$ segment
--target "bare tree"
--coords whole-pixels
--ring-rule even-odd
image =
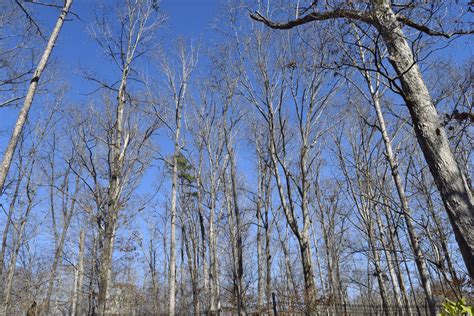
[[[192,72],[196,65],[197,61],[197,52],[192,50],[188,53],[183,43],[182,43],[179,49],[180,71],[178,76],[170,63],[163,63],[163,67],[166,82],[173,104],[173,108],[174,126],[170,126],[173,134],[173,155],[171,164],[172,170],[171,205],[170,214],[171,222],[170,231],[170,251],[169,274],[169,315],[175,315],[176,293],[176,221],[178,190],[178,159],[181,154],[181,133],[183,109],[186,103],[187,86]]]
[[[138,58],[149,52],[153,47],[152,39],[156,29],[164,19],[156,13],[154,1],[143,0],[126,0],[124,8],[117,8],[117,14],[114,18],[117,24],[112,23],[107,16],[97,22],[92,31],[98,43],[120,72],[120,77],[117,88],[94,78],[90,75],[88,78],[100,84],[100,88],[104,88],[116,94],[117,106],[108,106],[108,110],[114,112],[104,124],[107,152],[107,188],[101,188],[101,182],[92,158],[86,156],[87,168],[94,184],[89,186],[96,200],[99,213],[97,219],[99,235],[100,261],[98,303],[98,312],[102,315],[107,312],[107,300],[111,275],[114,243],[120,211],[124,208],[127,197],[131,192],[127,185],[129,181],[135,182],[139,179],[144,167],[141,150],[143,146],[149,139],[150,133],[141,131],[142,125],[138,125],[139,114],[130,114],[136,111],[139,100],[132,97],[133,87],[130,83],[130,77],[134,77],[137,72],[135,65]],[[84,134],[86,151],[90,151],[88,136]],[[97,141],[103,137],[98,135]],[[106,104],[111,101],[106,99]]]
[[[4,154],[0,168],[0,195],[2,195],[6,178],[7,178],[10,167],[14,154],[16,148],[27,119],[38,85],[41,76],[45,68],[55,45],[61,29],[72,4],[73,0],[66,0],[63,7],[60,15],[51,34],[42,56],[30,82],[29,88],[22,107],[6,150]]]
[[[79,250],[78,255],[77,266],[75,271],[74,286],[73,296],[71,310],[71,315],[75,316],[83,313],[83,289],[84,267],[84,254],[85,236],[85,232],[82,228],[80,232],[79,243]]]
[[[329,3],[316,5],[310,8],[311,12],[295,19],[284,23],[273,22],[257,12],[250,15],[253,19],[276,29],[290,29],[297,26],[316,21],[347,19],[368,24],[375,28],[383,41],[388,51],[389,60],[395,70],[397,77],[391,82],[401,94],[409,110],[416,136],[441,195],[465,263],[471,277],[474,277],[474,234],[471,228],[474,224],[474,198],[450,148],[449,141],[411,48],[402,27],[408,27],[425,34],[432,36],[440,36],[448,38],[461,34],[473,32],[460,30],[446,31],[434,29],[430,23],[424,21],[418,22],[412,19],[412,15],[425,6],[435,21],[442,21],[436,18],[436,11],[449,3],[438,4],[430,8],[423,4],[413,6],[401,4],[399,8],[387,0],[373,0],[366,3],[356,4],[336,1]],[[410,10],[403,15],[405,10]]]
[[[77,213],[77,201],[81,189],[79,176],[82,172],[79,167],[75,176],[72,170],[72,165],[75,164],[74,159],[76,152],[72,150],[69,157],[65,156],[65,165],[63,170],[57,170],[60,165],[57,160],[57,156],[61,155],[57,147],[59,146],[56,134],[52,136],[51,151],[47,158],[47,167],[44,167],[46,176],[49,181],[49,195],[53,233],[55,244],[55,252],[45,300],[44,313],[50,313],[50,303],[58,268],[63,258],[64,247],[73,216]],[[56,196],[60,197],[59,201],[56,201]],[[59,205],[59,210],[56,209]]]

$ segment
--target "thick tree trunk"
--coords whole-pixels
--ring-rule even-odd
[[[107,221],[106,228],[104,233],[102,237],[104,241],[102,246],[100,255],[99,280],[99,290],[97,300],[98,310],[98,314],[101,316],[105,315],[107,312],[107,300],[109,296],[112,266],[112,260],[113,256],[115,228],[117,220],[116,215],[111,215]]]
[[[316,306],[316,287],[314,281],[314,275],[312,265],[311,252],[310,247],[309,236],[304,233],[299,240],[299,245],[302,262],[303,270],[304,283],[305,293],[304,295],[306,308],[308,312],[314,312],[313,310]]]
[[[411,115],[416,136],[441,196],[454,232],[458,245],[471,278],[474,278],[474,223],[474,197],[460,169],[450,148],[449,141],[427,88],[424,82],[419,68],[415,60],[411,49],[391,7],[390,1],[379,0],[374,13],[378,22],[376,26],[388,49],[390,61],[398,75],[402,87],[404,99]]]
[[[41,76],[46,66],[55,45],[61,29],[72,4],[73,0],[65,0],[61,13],[52,32],[42,56],[30,82],[30,84],[24,102],[23,106],[20,112],[11,137],[4,155],[2,163],[0,167],[0,197],[3,193],[4,185],[8,174],[15,150],[19,140],[24,126],[27,120],[28,114],[32,105],[38,84]]]

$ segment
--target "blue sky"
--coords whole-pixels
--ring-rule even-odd
[[[88,29],[95,19],[98,0],[75,0],[71,11],[80,17],[80,20],[73,15],[69,15],[70,20],[65,23],[62,29],[50,60],[55,61],[59,75],[69,87],[65,94],[64,105],[85,106],[88,102],[100,96],[101,92],[91,95],[86,94],[97,89],[97,85],[83,78],[84,70],[91,70],[101,78],[109,79],[113,81],[118,77],[111,75],[115,70],[111,63],[105,61],[104,55],[90,34]],[[165,24],[159,29],[158,39],[168,46],[173,46],[177,38],[205,42],[214,38],[211,25],[219,7],[219,0],[162,0],[160,6],[163,12],[167,17]],[[57,9],[30,4],[25,4],[41,27],[42,33],[48,38],[59,14]],[[0,153],[4,150],[18,111],[16,107],[1,109],[0,114],[1,127],[0,144]],[[33,123],[37,121],[37,114],[47,109],[48,105],[39,93],[35,98],[30,118]],[[150,191],[158,181],[155,172],[147,172],[139,191]],[[165,151],[169,151],[165,134],[158,141]],[[41,41],[38,46],[41,52],[46,43]],[[49,240],[47,235],[49,232],[43,231],[46,235],[44,240]],[[164,185],[164,192],[168,191],[168,186]],[[103,3],[116,3],[108,0]],[[42,242],[41,236],[38,240]]]
[[[98,73],[106,74],[108,71],[104,62],[104,56],[90,35],[88,29],[94,21],[97,4],[95,0],[77,0],[73,3],[72,11],[80,16],[81,21],[71,15],[72,21],[65,23],[54,51],[53,58],[58,58],[61,65],[68,73],[67,79],[72,81],[71,84],[81,83],[69,92],[75,95],[87,92],[94,87],[76,77],[81,77],[80,68],[93,69]],[[219,6],[219,0],[162,0],[160,6],[167,17],[164,26],[160,28],[159,38],[166,42],[173,41],[177,38],[183,38],[203,41],[213,37],[211,25]],[[41,7],[37,8],[39,17],[43,23],[51,29],[58,15],[56,10]],[[48,29],[44,34],[50,34]]]

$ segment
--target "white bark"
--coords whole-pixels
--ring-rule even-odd
[[[82,307],[82,291],[84,272],[84,254],[85,232],[82,228],[80,234],[79,246],[78,261],[75,273],[75,279],[71,313],[72,316],[76,316],[81,315],[83,310]]]
[[[403,95],[411,116],[418,141],[442,198],[457,240],[462,255],[471,277],[474,277],[474,223],[474,198],[450,148],[448,139],[430,95],[406,38],[388,1],[380,1],[376,11],[379,32],[387,47],[390,56],[390,60],[400,79],[403,91]]]

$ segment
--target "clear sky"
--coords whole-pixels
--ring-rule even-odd
[[[116,1],[104,0],[74,0],[71,11],[80,18],[70,14],[62,29],[50,60],[55,61],[59,75],[69,87],[65,96],[65,104],[72,104],[76,106],[84,106],[90,100],[100,95],[100,91],[93,95],[87,95],[97,88],[97,84],[84,79],[84,71],[92,71],[100,78],[114,82],[117,77],[113,75],[115,69],[111,63],[105,61],[105,56],[91,35],[89,29],[94,21],[98,3],[112,4]],[[157,37],[163,42],[163,46],[172,46],[178,38],[196,41],[201,41],[203,45],[208,40],[213,38],[212,22],[218,11],[220,0],[161,0],[160,8],[167,18]],[[27,3],[26,6],[38,22],[44,35],[48,38],[59,14],[57,9]],[[0,154],[4,150],[18,111],[15,107],[3,109],[0,113],[1,130],[6,132],[0,136]],[[36,113],[41,111],[48,106],[39,94],[35,99],[30,117],[32,122],[36,121]],[[155,173],[147,173],[139,189],[141,193],[153,187],[157,181]],[[51,241],[48,231],[42,231],[42,235],[37,238],[39,243]],[[161,150],[169,150],[166,145],[166,136],[162,136],[160,143]],[[47,42],[40,42],[40,52]]]
[[[109,0],[74,0],[71,11],[79,17],[69,14],[69,20],[64,24],[50,60],[54,60],[58,65],[59,75],[69,87],[65,97],[65,102],[80,105],[88,102],[92,96],[87,94],[97,89],[97,84],[84,79],[84,71],[93,72],[100,79],[115,81],[117,77],[111,63],[105,62],[105,56],[91,36],[89,29],[95,20],[99,4],[112,5],[116,2]],[[216,17],[221,0],[160,0],[160,8],[166,17],[166,21],[160,29],[157,38],[162,41],[162,46],[166,48],[173,45],[178,37],[198,42],[206,48],[206,43],[213,39],[212,21]],[[45,37],[48,38],[59,14],[58,9],[28,3],[24,5],[38,22]],[[2,109],[0,114],[3,122],[0,137],[0,151],[4,151],[3,144],[6,144],[6,137],[10,136],[10,131],[15,121],[18,109],[14,107]],[[34,120],[36,110],[41,111],[43,102],[38,95],[35,99],[30,117]],[[39,49],[41,51],[46,42],[40,42]]]
[[[87,92],[94,87],[76,77],[81,77],[81,69],[92,69],[96,72],[104,74],[108,73],[107,69],[101,68],[106,66],[103,61],[105,57],[89,34],[88,28],[94,21],[97,8],[97,0],[77,0],[73,3],[72,11],[78,15],[81,20],[71,16],[72,21],[65,23],[52,56],[58,57],[61,66],[70,74],[67,79],[72,81],[71,84],[80,84],[80,86],[75,85],[72,94],[79,94]],[[161,0],[160,7],[167,17],[166,22],[160,30],[162,33],[157,36],[165,42],[173,41],[177,38],[181,38],[205,41],[205,40],[213,37],[212,22],[217,13],[220,1],[216,0]],[[50,8],[39,7],[35,9],[40,20],[48,29],[42,32],[49,35],[50,31],[57,18],[58,12]],[[110,0],[103,3],[112,3]]]

